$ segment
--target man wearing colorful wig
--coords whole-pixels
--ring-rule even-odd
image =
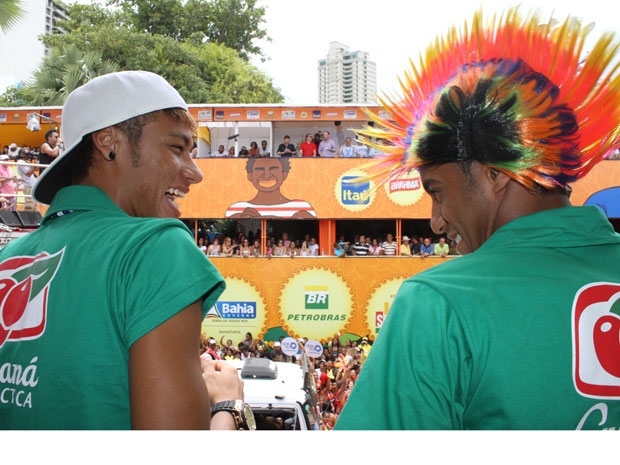
[[[597,207],[574,207],[569,204],[570,185],[620,146],[620,77],[616,69],[604,72],[618,48],[606,34],[581,63],[581,53],[587,30],[572,18],[556,28],[543,24],[535,14],[524,20],[512,9],[502,19],[485,28],[478,12],[468,33],[459,35],[454,31],[427,54],[421,68],[407,78],[403,100],[383,102],[393,116],[390,122],[372,115],[377,125],[361,132],[365,141],[377,136],[389,142],[380,148],[386,155],[375,163],[383,180],[418,167],[425,189],[432,198],[432,230],[458,242],[457,249],[466,255],[416,275],[403,283],[337,425],[338,429],[596,429],[620,428],[620,238]]]

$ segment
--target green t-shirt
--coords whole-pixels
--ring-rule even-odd
[[[223,291],[225,284],[217,270],[196,246],[189,230],[176,219],[134,218],[124,213],[98,187],[72,186],[58,192],[39,229],[7,245],[0,253],[0,298],[2,302],[0,328],[0,429],[130,429],[128,374],[129,349],[134,342],[195,301],[204,297],[203,316]]]
[[[500,228],[476,252],[432,268],[405,281],[393,302],[383,326],[337,423],[336,429],[599,429],[620,427],[620,344],[618,340],[620,325],[620,238],[597,207],[568,207],[521,217]]]

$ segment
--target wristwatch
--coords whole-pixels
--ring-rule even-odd
[[[223,411],[230,412],[233,416],[237,429],[250,430],[256,430],[256,425],[253,413],[249,405],[241,400],[229,400],[216,403],[211,407],[211,418],[218,412]]]

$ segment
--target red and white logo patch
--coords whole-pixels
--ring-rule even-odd
[[[64,249],[52,255],[44,252],[36,256],[24,256],[12,257],[0,263],[0,348],[8,341],[29,340],[35,339],[41,336],[45,331],[47,298],[50,284],[56,273],[62,260]]]
[[[594,398],[613,398],[620,399],[620,284],[612,283],[592,283],[580,289],[574,300],[572,314],[573,352],[573,378],[576,389],[582,396]]]

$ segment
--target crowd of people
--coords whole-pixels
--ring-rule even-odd
[[[45,135],[46,141],[40,147],[20,146],[14,142],[8,145],[4,145],[0,157],[0,203],[3,210],[15,211],[18,206],[17,198],[23,194],[23,210],[32,211],[36,209],[36,204],[31,195],[37,176],[45,169],[32,165],[40,164],[49,165],[59,155],[63,145],[62,141],[58,136],[58,131],[50,128]]]
[[[332,137],[329,131],[318,132],[314,134],[308,133],[302,139],[293,144],[290,135],[285,135],[273,154],[268,141],[263,139],[259,142],[251,141],[249,149],[243,145],[237,153],[234,146],[227,149],[221,144],[211,152],[210,157],[269,157],[273,156],[284,157],[315,157],[338,158],[364,158],[376,156],[380,153],[376,148],[367,145],[358,140],[354,141],[352,137],[345,137],[341,129],[337,127],[336,138]]]
[[[343,344],[339,337],[335,337],[323,346],[323,353],[319,358],[309,358],[310,368],[313,374],[318,399],[317,412],[321,429],[332,430],[357,380],[358,375],[371,348],[371,342],[365,337],[355,340],[347,339]],[[218,343],[215,338],[201,334],[201,357],[213,360],[244,360],[250,358],[266,358],[275,362],[284,362],[301,364],[301,357],[286,355],[280,347],[284,337],[280,337],[278,341],[268,341],[253,338],[252,333],[246,333],[244,341],[236,345],[229,338],[225,343],[223,336]],[[304,346],[308,338],[298,338],[300,350],[304,350]]]
[[[247,237],[242,233],[238,233],[237,237],[224,236],[220,234],[215,234],[210,242],[209,236],[199,236],[197,246],[208,256],[223,257],[306,257],[331,255],[331,251],[320,247],[316,237],[306,234],[303,239],[296,239],[291,237],[284,231],[280,237],[271,236],[266,239],[265,251],[261,250],[260,235],[250,232]],[[334,256],[344,258],[348,256],[405,256],[425,258],[430,256],[443,257],[451,255],[458,255],[455,241],[440,237],[435,243],[431,237],[418,236],[410,238],[404,234],[399,247],[393,234],[389,233],[384,236],[374,237],[362,235],[354,235],[353,240],[346,240],[343,234],[334,245]]]

